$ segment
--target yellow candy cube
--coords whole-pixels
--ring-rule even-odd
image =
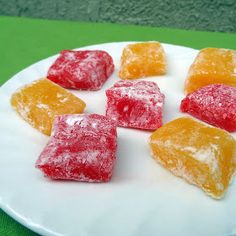
[[[236,162],[236,141],[230,134],[225,131],[205,124],[190,118],[184,117],[171,121],[158,129],[150,136],[150,145],[153,156],[157,161],[175,175],[181,177],[190,183],[199,187],[214,198],[221,198],[225,192],[235,172]]]
[[[192,92],[204,86],[211,84],[224,84],[232,86],[236,86],[236,51],[224,49],[216,48],[205,48],[200,51],[195,60],[191,66],[189,70],[185,84],[185,93],[187,94]]]
[[[159,42],[143,42],[141,43],[137,43],[128,45],[124,48],[121,59],[121,68],[119,74],[120,78],[125,79],[136,79],[150,76],[161,75],[166,73],[166,58],[165,53],[163,48]]]
[[[65,114],[69,114],[82,113],[86,105],[83,101],[68,91],[52,82],[47,79],[41,79],[29,84],[18,90],[12,95],[11,100],[11,104],[16,110],[22,118],[35,128],[46,135],[50,135],[52,126],[55,116]]]

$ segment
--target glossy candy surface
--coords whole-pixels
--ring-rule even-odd
[[[210,84],[223,84],[231,86],[236,86],[236,51],[227,49],[217,48],[205,48],[200,51],[194,61],[189,70],[185,84],[185,93],[188,94],[200,88]]]
[[[236,142],[232,136],[223,130],[206,125],[203,123],[193,119],[184,117],[172,121],[166,124],[162,127],[156,130],[150,137],[150,145],[153,157],[163,166],[177,176],[181,177],[190,183],[199,187],[214,198],[221,198],[225,192],[235,172],[236,162]]]
[[[124,48],[121,59],[121,66],[119,74],[120,78],[125,79],[136,79],[151,76],[162,75],[166,73],[166,56],[164,50],[162,46],[159,42],[144,42],[140,43],[130,44]]]
[[[19,89],[12,95],[11,100],[11,104],[21,117],[31,125],[38,130],[46,135],[50,135],[52,126],[55,116],[65,114],[82,113],[86,105],[83,101],[68,91],[59,86],[47,79],[40,79],[29,84]]]
[[[106,110],[106,115],[117,122],[118,126],[135,128],[142,129],[152,130],[156,129],[162,125],[163,106],[164,102],[164,97],[156,83],[148,81],[117,81],[110,89],[106,90],[107,101]]]
[[[215,126],[226,130],[231,132],[236,131],[236,87],[232,87],[225,85],[217,84],[213,84],[201,88],[188,95],[182,100],[180,108],[181,112],[186,112],[195,117],[210,124]]]
[[[116,157],[117,137],[115,123],[104,116],[94,114],[84,115],[73,114],[75,115],[66,115],[58,116],[55,120],[51,137],[36,163],[36,167],[42,170],[44,175],[53,179],[73,180],[87,182],[105,182],[111,180],[112,172]]]
[[[58,84],[63,87],[67,88],[83,90],[99,90],[113,72],[114,68],[113,59],[107,52],[99,50],[90,50],[78,51],[64,50],[48,70],[47,78]]]

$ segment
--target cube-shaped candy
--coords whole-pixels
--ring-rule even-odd
[[[121,59],[121,66],[119,74],[120,78],[125,79],[136,79],[144,77],[152,76],[161,75],[166,73],[166,56],[164,50],[162,46],[159,42],[143,42],[141,43],[129,44],[124,48]]]
[[[42,170],[45,175],[53,179],[73,180],[87,182],[105,182],[111,180],[112,172],[116,157],[117,139],[116,126],[114,122],[104,116],[93,114],[85,115],[73,114],[71,115],[64,115],[56,117],[54,122],[52,134],[49,141],[36,162],[36,167]]]
[[[47,79],[41,79],[29,84],[18,90],[12,95],[11,100],[11,105],[15,108],[19,115],[31,125],[38,130],[46,135],[50,135],[53,121],[56,115],[82,113],[85,107],[85,103],[80,99],[71,93]]]
[[[232,136],[225,131],[205,124],[194,119],[182,117],[172,121],[158,129],[150,136],[150,145],[153,156],[156,160],[175,175],[181,177],[190,183],[199,187],[214,198],[221,198],[225,192],[235,172],[236,162],[236,142]]]
[[[78,51],[64,50],[48,70],[47,78],[58,84],[63,87],[67,88],[85,90],[99,90],[113,72],[114,68],[113,59],[107,52],[98,50],[90,50]]]
[[[156,129],[162,125],[162,115],[163,111],[164,97],[156,83],[147,81],[118,81],[115,85],[106,91],[107,100],[106,111],[106,115],[111,118],[117,122],[118,126],[135,128],[142,129],[152,130]]]
[[[215,48],[205,48],[200,51],[190,68],[187,77],[185,84],[185,93],[187,94],[192,92],[204,86],[211,84],[225,84],[231,86],[236,86],[236,51],[227,49]]]
[[[231,87],[226,85],[220,84],[213,84],[201,88],[189,94],[182,100],[180,108],[182,112],[186,112],[195,117],[199,119],[217,127],[222,128],[226,130],[231,132],[236,131],[236,87]]]

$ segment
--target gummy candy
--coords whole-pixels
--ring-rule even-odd
[[[175,175],[181,177],[190,183],[199,187],[214,198],[221,198],[225,192],[235,172],[236,162],[235,158],[236,152],[236,142],[232,136],[225,131],[205,124],[190,118],[184,117],[171,121],[158,129],[150,136],[150,145],[153,156],[156,160]]]
[[[78,113],[82,113],[86,105],[83,101],[71,93],[61,87],[46,79],[40,79],[29,84],[16,91],[11,98],[11,105],[15,108],[19,115],[31,125],[38,130],[46,135],[50,135],[53,121],[56,115]]]
[[[117,139],[116,126],[114,122],[104,116],[95,114],[81,114],[83,115],[76,114],[71,115],[65,115],[57,116],[54,121],[52,134],[49,141],[36,162],[36,167],[43,171],[46,176],[54,179],[73,180],[87,182],[105,182],[111,180],[112,172],[116,157]]]
[[[214,85],[209,85],[201,88],[189,94],[182,100],[180,108],[182,112],[186,112],[195,117],[210,124],[215,126],[226,130],[231,132],[236,131],[236,87],[231,87],[226,85],[216,84],[212,84]]]
[[[147,81],[117,81],[110,89],[106,90],[107,102],[106,111],[106,115],[117,122],[118,126],[135,128],[142,129],[154,130],[162,125],[162,112],[164,101],[164,97],[156,83]]]
[[[125,79],[136,79],[144,77],[152,76],[161,75],[166,73],[166,58],[164,50],[162,46],[159,42],[143,42],[141,43],[129,44],[124,48],[121,59],[121,68],[119,74],[120,78]]]
[[[107,52],[98,50],[73,51],[69,50],[64,50],[48,70],[47,78],[61,86],[66,88],[86,90],[99,90],[113,72],[114,68],[113,59]]]
[[[211,84],[223,84],[231,86],[236,86],[236,51],[231,50],[227,49],[215,48],[206,48],[201,50],[193,63],[190,68],[187,77],[185,84],[185,93],[187,94],[192,92],[204,86]]]

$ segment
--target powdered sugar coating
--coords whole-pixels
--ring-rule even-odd
[[[191,118],[181,117],[168,123],[153,133],[150,138],[150,145],[153,157],[166,168],[176,175],[186,180],[190,183],[198,186],[214,198],[221,198],[226,190],[235,172],[236,162],[236,142],[230,134],[221,129],[215,128]]]
[[[153,41],[148,42],[141,42],[127,45],[123,50],[121,60],[121,64],[120,68],[119,75],[121,79],[136,79],[151,76],[161,75],[166,73],[166,57],[165,52],[162,46],[159,42]]]
[[[104,182],[109,181],[112,175],[112,172],[116,157],[117,139],[116,126],[114,122],[103,116],[95,114],[84,115],[68,115],[58,116],[55,120],[53,127],[52,136],[36,162],[36,167],[42,170],[45,175],[53,179],[57,179],[72,180],[90,182]]]
[[[12,95],[11,100],[11,104],[21,117],[31,125],[38,130],[46,135],[50,135],[52,126],[55,116],[69,113],[72,114],[82,113],[86,105],[82,100],[65,89],[61,87],[47,79],[41,79],[33,82],[24,86],[19,89]]]
[[[195,117],[199,119],[217,127],[222,128],[228,131],[232,132],[236,131],[236,87],[233,87],[221,84],[214,84],[203,87],[188,95],[182,100],[180,108],[181,112],[186,112]]]
[[[230,86],[236,86],[236,51],[228,49],[220,48],[205,48],[200,50],[198,54],[190,68],[185,83],[185,93],[188,94],[193,92],[202,87],[212,84],[224,84]]]
[[[111,118],[117,122],[118,126],[135,128],[152,130],[156,129],[162,125],[162,117],[164,100],[164,96],[161,92],[157,84],[153,82],[147,81],[117,81],[110,89],[106,90],[107,102],[106,111],[106,115]]]
[[[75,89],[90,90],[99,90],[113,72],[114,68],[113,59],[107,52],[98,50],[90,50],[78,51],[64,50],[50,68],[49,67],[47,78],[62,86],[62,87]]]

